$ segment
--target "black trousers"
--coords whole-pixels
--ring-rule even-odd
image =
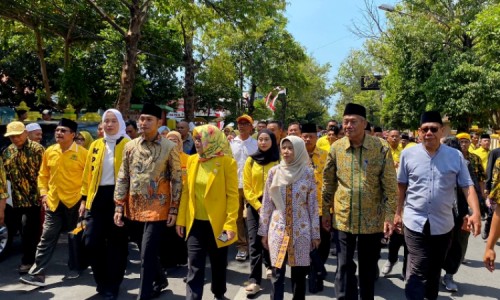
[[[405,290],[406,298],[412,300],[422,300],[425,298],[431,300],[437,299],[439,290],[439,282],[441,271],[451,239],[451,231],[445,234],[439,235],[431,235],[429,222],[427,222],[422,233],[413,231],[405,227],[404,231],[406,244],[408,249],[408,261]]]
[[[128,238],[126,228],[116,226],[113,220],[115,204],[113,200],[114,190],[114,186],[100,186],[94,199],[90,210],[86,212],[85,218],[86,222],[86,226],[84,235],[85,245],[95,281],[97,286],[97,291],[101,293],[110,292],[116,295],[123,280],[127,262],[128,248]]]
[[[141,245],[141,266],[140,283],[138,299],[147,299],[151,298],[153,291],[153,286],[162,284],[166,281],[166,277],[161,265],[159,254],[161,238],[164,235],[166,227],[166,221],[165,221],[144,222],[140,222],[144,224],[144,228]]]
[[[457,223],[452,231],[452,235],[451,244],[449,249],[447,253],[443,268],[447,274],[456,274],[465,256],[468,245],[468,240],[471,232],[461,230],[461,223]]]
[[[203,221],[195,219],[187,239],[188,257],[188,271],[186,283],[186,300],[201,300],[203,297],[203,291],[205,275],[205,265],[207,253],[209,257],[212,273],[212,280],[211,291],[217,297],[223,297],[226,291],[226,282],[227,260],[228,247],[224,247],[218,248],[214,237],[214,233],[211,225],[209,221]]]
[[[374,284],[376,279],[378,262],[380,256],[381,246],[381,240],[384,233],[366,234],[354,234],[338,230],[338,242],[340,250],[337,254],[337,271],[335,281],[335,289],[337,299],[343,299],[347,300],[354,299],[358,300],[358,281],[355,274],[357,267],[354,261],[354,254],[357,246],[359,269],[359,290],[360,288],[359,299],[366,300],[374,299]]]
[[[408,253],[403,234],[399,234],[395,232],[393,232],[393,233],[390,237],[388,247],[388,258],[389,262],[394,263],[398,262],[399,254],[399,250],[402,245],[404,248],[403,271],[402,269],[403,275],[403,277],[406,273],[407,259],[407,255]]]
[[[185,239],[178,236],[174,227],[167,227],[165,230],[165,234],[162,236],[160,248],[160,257],[161,263],[163,268],[171,268],[187,264],[187,245]]]
[[[291,281],[293,296],[292,300],[301,300],[305,299],[306,289],[306,277],[310,270],[310,266],[295,266],[291,268]],[[272,281],[271,300],[284,300],[284,291],[286,267],[287,257],[286,257],[281,268],[273,267]]]
[[[320,237],[321,241],[318,250],[320,257],[324,264],[327,260],[330,254],[330,249],[332,236],[330,232],[325,230],[321,225],[320,228]],[[318,224],[322,224],[322,219],[321,215],[319,221],[320,223]]]
[[[8,229],[17,232],[20,228],[22,244],[22,254],[21,263],[24,265],[32,265],[35,261],[35,256],[38,243],[40,240],[40,235],[42,226],[41,219],[41,206],[33,206],[29,207],[18,207],[12,209],[13,228]],[[25,217],[23,222],[23,216]]]
[[[259,213],[249,204],[247,204],[247,216],[246,220],[248,232],[249,251],[250,261],[250,270],[249,281],[260,285],[262,278],[262,264],[264,263],[265,267],[267,268],[271,267],[270,256],[269,251],[263,248],[262,243],[261,236],[257,235],[259,224]]]

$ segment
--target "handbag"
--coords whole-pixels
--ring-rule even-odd
[[[327,277],[327,272],[321,259],[317,249],[313,249],[310,253],[311,262],[310,267],[309,278],[308,276],[309,292],[312,293],[317,293],[323,291],[324,287],[323,280]]]
[[[75,271],[85,270],[89,265],[88,260],[86,257],[84,242],[84,230],[83,219],[79,218],[76,228],[69,232],[68,233],[68,245],[69,253],[68,266],[70,270],[77,270]]]

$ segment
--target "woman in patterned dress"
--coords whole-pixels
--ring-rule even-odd
[[[306,285],[306,276],[309,272],[310,258],[310,251],[319,246],[320,240],[319,220],[316,188],[313,170],[309,166],[309,159],[304,142],[300,137],[288,136],[282,140],[280,146],[282,157],[281,163],[270,170],[267,178],[262,205],[260,212],[260,218],[258,234],[262,237],[263,246],[270,251],[271,263],[273,267],[271,299],[277,300],[284,298],[284,281],[287,262],[291,267],[291,276],[293,295],[293,300],[305,299]]]

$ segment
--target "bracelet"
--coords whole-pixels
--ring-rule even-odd
[[[115,212],[118,213],[123,213],[123,206],[115,206]]]

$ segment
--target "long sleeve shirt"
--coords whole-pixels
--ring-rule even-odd
[[[123,161],[118,174],[114,197],[116,204],[124,206],[124,216],[130,219],[143,222],[167,220],[169,214],[177,214],[182,188],[182,173],[179,153],[174,143],[159,135],[152,141],[148,141],[141,137],[133,140],[126,144],[123,153]]]
[[[38,174],[42,163],[43,155],[45,150],[42,145],[27,139],[25,143],[21,148],[17,148],[14,144],[9,145],[3,152],[3,161],[7,179],[11,182],[11,190],[13,206],[16,207],[25,207],[38,206],[40,205],[39,200],[40,197],[37,185]]]
[[[249,156],[246,161],[244,166],[243,179],[243,189],[245,198],[250,205],[256,210],[259,210],[262,205],[261,201],[259,200],[263,195],[265,183],[267,179],[269,170],[274,166],[278,164],[278,161],[270,163],[266,165],[261,165],[257,163]]]
[[[333,198],[333,226],[338,230],[355,234],[367,234],[383,232],[383,221],[392,221],[396,209],[397,193],[396,173],[388,144],[383,144],[379,138],[365,135],[362,146],[356,148],[351,146],[349,139],[345,137],[332,144],[327,160],[323,176],[323,215],[328,214]]]

